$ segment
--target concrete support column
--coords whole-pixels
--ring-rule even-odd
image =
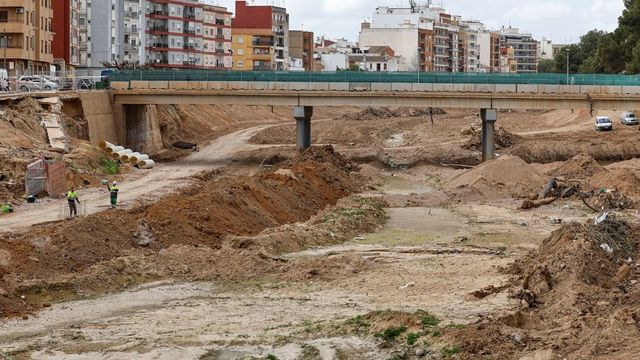
[[[296,119],[297,139],[297,144],[298,150],[302,151],[308,149],[311,145],[311,120],[313,113],[313,107],[309,106],[295,106],[294,109],[294,118]]]
[[[481,109],[482,129],[482,161],[484,162],[492,160],[495,158],[495,124],[497,120],[497,109]]]

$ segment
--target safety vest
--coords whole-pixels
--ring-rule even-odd
[[[110,192],[115,193],[117,193],[119,190],[120,189],[116,186],[110,186],[109,188]]]
[[[78,197],[77,193],[73,191],[69,191],[67,194],[67,199],[72,202],[76,200]]]

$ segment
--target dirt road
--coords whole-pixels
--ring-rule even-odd
[[[120,189],[119,200],[120,205],[126,207],[134,201],[149,198],[155,198],[189,183],[189,177],[199,172],[213,169],[223,166],[228,163],[230,156],[237,152],[254,149],[258,146],[248,144],[248,139],[257,133],[273,125],[264,125],[238,131],[216,139],[206,146],[202,147],[200,152],[191,155],[183,159],[173,162],[159,165],[144,176],[135,180],[122,182],[118,185]],[[17,208],[15,213],[0,218],[0,233],[23,230],[33,225],[63,220],[67,215],[67,207],[66,200],[62,199],[41,204],[21,206]],[[93,189],[78,192],[82,203],[82,213],[86,215],[105,210],[109,207],[108,192],[104,189]]]

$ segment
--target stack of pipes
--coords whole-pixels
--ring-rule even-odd
[[[136,152],[130,149],[126,149],[125,147],[115,145],[103,140],[99,142],[99,147],[105,151],[112,159],[117,160],[124,164],[130,164],[137,167],[141,169],[151,169],[155,167],[155,162],[150,159],[149,155]]]

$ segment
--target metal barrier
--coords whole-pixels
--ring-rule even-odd
[[[547,85],[640,86],[640,75],[578,74],[569,75],[552,73],[532,74],[476,73],[428,73],[406,72],[354,72],[350,71],[334,72],[312,72],[238,71],[196,70],[127,70],[112,72],[109,77],[110,81],[124,82],[137,81],[171,81],[244,82],[295,82],[318,83],[386,83],[441,84],[488,84],[531,85]]]

